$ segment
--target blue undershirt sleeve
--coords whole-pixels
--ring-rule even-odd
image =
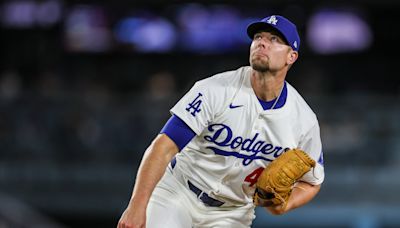
[[[175,115],[172,115],[171,117],[164,126],[159,133],[163,133],[170,137],[175,143],[178,147],[180,151],[181,150],[193,139],[196,134],[185,122]]]

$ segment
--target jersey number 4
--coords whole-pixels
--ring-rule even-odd
[[[264,168],[262,167],[259,168],[255,170],[247,176],[246,175],[245,182],[249,182],[251,184],[248,186],[252,187],[255,183],[256,184],[257,181],[262,172],[263,172]]]

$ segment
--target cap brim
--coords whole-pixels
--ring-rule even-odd
[[[279,34],[287,44],[288,42],[286,38],[281,31],[277,28],[267,23],[263,22],[256,22],[251,24],[247,27],[247,33],[250,39],[253,39],[255,34],[260,31],[265,30],[271,29],[279,33]]]

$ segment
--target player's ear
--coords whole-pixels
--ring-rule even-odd
[[[288,63],[287,61],[288,65],[294,64],[293,63],[297,60],[298,56],[298,52],[291,49],[288,54],[288,61],[287,59]]]

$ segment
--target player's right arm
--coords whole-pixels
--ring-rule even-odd
[[[146,223],[146,211],[149,199],[155,187],[163,175],[169,163],[173,157],[179,150],[178,145],[165,134],[160,134],[152,142],[145,152],[138,171],[131,199],[127,207],[121,217],[118,224],[118,228],[144,228]]]
[[[216,92],[219,87],[220,81],[210,81],[206,79],[201,82],[196,83],[192,88],[171,110],[173,117],[169,120],[161,131],[161,133],[152,143],[146,151],[140,165],[131,199],[118,224],[118,228],[140,228],[145,227],[146,219],[146,211],[149,200],[154,189],[157,184],[162,177],[168,164],[176,153],[183,149],[191,140],[196,134],[200,134],[217,110],[216,106],[220,108],[227,107],[220,104],[225,101],[224,93]]]

